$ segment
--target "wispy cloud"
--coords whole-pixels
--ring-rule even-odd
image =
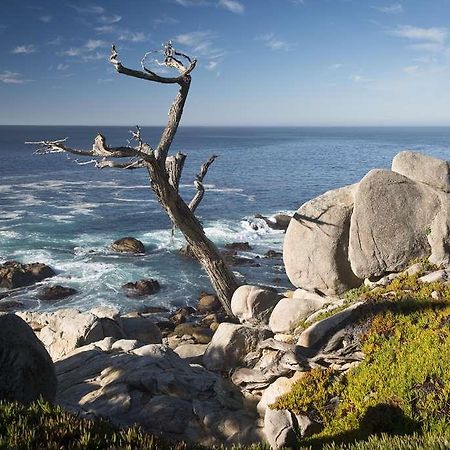
[[[392,14],[390,15],[400,14],[404,12],[404,10],[403,6],[399,3],[392,3],[394,4],[383,6],[374,6],[373,8],[384,14]]]
[[[29,54],[34,53],[37,51],[34,45],[30,44],[31,45],[21,45],[14,48],[11,51],[12,54]]]
[[[104,14],[105,12],[105,8],[101,6],[97,5],[91,5],[81,6],[73,4],[69,4],[68,6],[69,6],[77,11],[78,13],[83,14]]]
[[[206,64],[206,69],[212,71],[216,69],[218,65],[218,62],[216,61],[209,61],[207,65]]]
[[[146,34],[142,32],[133,32],[125,30],[125,31],[120,32],[118,38],[120,41],[139,42],[144,42],[147,38]]]
[[[112,14],[114,15],[108,16],[104,15],[100,16],[97,20],[99,23],[109,25],[117,23],[122,20],[122,16],[116,14]]]
[[[204,0],[175,0],[175,2],[183,6],[189,7],[187,6],[201,6],[206,5],[209,3]]]
[[[417,74],[419,71],[419,66],[417,65],[413,65],[409,66],[403,67],[403,72],[404,72],[411,75]]]
[[[341,68],[345,65],[341,63],[334,63],[329,66],[331,69],[336,70]]]
[[[402,25],[394,29],[389,31],[390,34],[407,39],[417,41],[424,41],[442,44],[445,42],[448,36],[448,28],[439,27],[423,28],[406,25]]]
[[[100,40],[91,39],[87,41],[84,47],[89,51],[93,51],[99,49],[97,48],[105,47],[109,45],[106,41]]]
[[[363,76],[360,74],[354,74],[350,75],[350,80],[354,82],[355,83],[368,83],[374,81],[374,80]]]
[[[52,16],[50,15],[43,15],[39,17],[39,20],[44,23],[50,23],[52,20]]]
[[[106,58],[107,55],[97,50],[108,46],[110,45],[106,41],[93,39],[89,39],[85,44],[79,47],[72,47],[59,53],[60,56],[77,57],[84,61],[90,61],[102,59]]]
[[[262,35],[256,37],[256,40],[263,42],[266,47],[272,50],[282,50],[286,51],[292,49],[292,44],[288,43],[288,42],[281,39],[275,35],[276,34],[272,32]]]
[[[243,14],[245,9],[243,4],[236,0],[219,0],[219,1],[218,5],[221,7],[226,9],[234,13],[241,14]]]
[[[59,63],[56,68],[59,71],[66,71],[69,67],[69,65],[67,64]]]
[[[162,15],[162,16],[157,18],[153,20],[153,22],[156,26],[163,25],[173,25],[179,23],[179,20],[172,17],[166,15]]]
[[[22,74],[16,72],[8,71],[2,71],[4,72],[0,72],[0,83],[9,84],[22,84],[27,82],[31,80],[28,80],[24,79]]]

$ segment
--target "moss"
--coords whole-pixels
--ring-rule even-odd
[[[315,446],[331,442],[350,442],[365,440],[368,436],[385,432],[395,435],[429,432],[441,434],[450,427],[450,366],[448,362],[450,355],[450,286],[442,282],[420,283],[418,274],[413,276],[400,275],[385,287],[370,291],[358,292],[358,297],[367,301],[358,325],[363,332],[359,335],[365,359],[360,365],[339,378],[331,371],[313,371],[294,385],[292,391],[279,399],[273,407],[289,409],[298,413],[307,414],[324,425],[323,431],[318,435],[305,440],[302,444]],[[432,299],[431,292],[436,293]]]

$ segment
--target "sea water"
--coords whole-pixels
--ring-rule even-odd
[[[73,155],[60,154],[34,155],[34,147],[24,145],[24,141],[69,138],[67,145],[77,148],[89,149],[97,132],[104,133],[110,146],[127,145],[130,127],[56,127],[2,126],[0,130],[0,263],[12,259],[25,263],[45,262],[55,269],[57,276],[41,283],[33,289],[18,292],[8,298],[20,300],[27,308],[45,310],[74,307],[84,310],[97,306],[115,306],[126,312],[146,306],[162,306],[172,309],[185,305],[194,305],[200,291],[211,291],[208,279],[196,262],[180,256],[179,250],[184,244],[180,231],[172,235],[170,222],[151,192],[146,170],[97,170],[93,164],[79,165]],[[219,156],[205,178],[205,197],[197,212],[208,236],[220,247],[232,242],[249,242],[251,250],[242,254],[255,259],[255,265],[232,267],[241,282],[265,284],[284,289],[291,288],[280,259],[263,258],[268,250],[281,251],[284,233],[272,230],[254,216],[259,213],[270,217],[278,213],[292,213],[304,202],[326,191],[356,182],[372,168],[388,168],[394,155],[405,148],[450,160],[450,128],[277,128],[185,127],[179,129],[171,150],[187,153],[187,158],[180,188],[183,198],[188,202],[195,193],[193,180],[202,163],[213,153]],[[137,299],[128,298],[121,285],[144,278],[158,279],[162,289],[153,296]],[[137,256],[113,253],[110,249],[112,241],[125,236],[133,236],[141,240],[147,248],[146,254]],[[37,292],[44,286],[59,284],[77,289],[77,295],[49,304],[38,300]],[[143,138],[155,147],[162,129],[158,127],[142,128]]]

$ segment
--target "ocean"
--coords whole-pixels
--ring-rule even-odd
[[[184,239],[178,231],[172,236],[169,220],[153,196],[145,170],[127,171],[95,168],[92,164],[79,165],[65,154],[34,155],[34,147],[23,142],[69,137],[68,145],[77,148],[90,148],[97,132],[103,133],[110,145],[126,145],[131,127],[100,127],[0,126],[0,263],[13,259],[22,262],[45,262],[55,269],[58,275],[31,289],[7,298],[20,300],[26,308],[44,310],[72,307],[86,310],[96,306],[114,306],[125,312],[148,306],[162,306],[171,309],[187,305],[194,306],[201,291],[212,292],[209,282],[197,263],[179,255]],[[372,168],[389,168],[394,155],[405,148],[450,160],[450,127],[341,128],[309,127],[283,128],[181,127],[172,146],[172,152],[181,151],[188,155],[181,183],[182,197],[189,202],[195,192],[193,180],[202,163],[212,154],[219,155],[205,178],[206,193],[197,213],[209,237],[220,247],[233,242],[249,242],[251,249],[242,255],[254,258],[258,264],[233,267],[242,282],[270,285],[282,289],[292,288],[284,273],[281,259],[263,258],[268,250],[281,251],[284,233],[270,229],[253,216],[260,214],[270,217],[278,213],[292,213],[304,202],[326,191],[356,182]],[[143,278],[157,279],[161,285],[159,293],[143,298],[128,298],[121,285]],[[113,253],[108,246],[122,236],[133,236],[141,240],[148,250],[145,255],[135,256]],[[60,284],[78,289],[77,295],[49,304],[38,300],[37,293],[42,286]],[[159,127],[143,127],[142,133],[145,140],[155,147],[163,130]]]

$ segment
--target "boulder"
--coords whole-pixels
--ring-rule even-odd
[[[201,364],[203,356],[207,348],[207,344],[182,344],[177,346],[174,351],[182,358],[191,364]]]
[[[13,314],[0,313],[0,400],[13,400],[25,403],[33,402],[41,396],[48,402],[53,402],[56,394],[57,384],[53,363],[44,346],[35,335],[30,327],[19,317]]]
[[[48,265],[41,263],[22,264],[16,261],[8,261],[1,265],[0,266],[0,287],[11,289],[28,286],[47,278],[54,276],[55,272]]]
[[[441,259],[445,256],[447,236],[438,236],[438,229],[442,227],[447,228],[449,218],[443,215],[441,198],[438,191],[426,185],[411,180],[395,172],[378,169],[369,172],[361,181],[355,194],[355,205],[351,219],[349,249],[352,271],[360,278],[366,278],[383,275],[387,272],[397,272],[406,268],[412,259],[428,256],[433,252],[428,237],[432,235],[436,249]]]
[[[70,352],[79,347],[102,340],[106,337],[112,337],[120,339],[125,337],[121,327],[116,321],[108,317],[99,317],[91,313],[83,313],[74,309],[62,309],[50,313],[24,312],[16,313],[22,318],[31,325],[37,336],[43,343],[53,359],[58,360]]]
[[[247,323],[255,325],[260,324],[267,324],[271,313],[273,309],[280,299],[277,293],[274,289],[248,285],[242,285],[233,294],[231,302],[231,310],[241,323]]]
[[[136,314],[129,314],[120,317],[121,325],[125,338],[135,340],[145,344],[158,344],[162,342],[162,337],[161,332],[157,325],[149,318]]]
[[[354,195],[357,185],[353,185],[330,191],[309,201],[300,207],[291,220],[285,236],[283,251],[283,257],[287,275],[294,286],[313,291],[317,289],[328,295],[335,295],[360,285],[362,281],[354,273],[351,268],[348,253],[349,230],[354,201]]]
[[[125,237],[112,242],[111,249],[116,252],[140,254],[145,253],[145,247],[143,243],[137,239],[132,237]]]
[[[121,287],[127,291],[127,297],[139,297],[148,295],[152,295],[160,290],[160,286],[158,281],[153,279],[143,279],[136,282],[129,282]]]
[[[270,228],[276,230],[281,230],[286,231],[292,218],[290,215],[284,214],[278,214],[274,216],[272,220],[260,214],[258,214],[254,216],[257,219],[263,220],[267,225]],[[258,229],[257,225],[255,224],[256,225],[256,229]]]
[[[219,300],[216,295],[208,294],[204,294],[206,295],[201,295],[198,301],[197,306],[197,310],[201,313],[207,313],[219,311],[222,307],[222,306]]]
[[[54,285],[56,286],[51,286],[43,288],[39,293],[38,296],[39,299],[45,301],[54,301],[58,300],[77,294],[78,292],[76,289],[59,285]]]
[[[291,333],[304,321],[312,314],[323,307],[330,301],[327,297],[322,297],[317,294],[299,289],[296,290],[291,298],[284,298],[280,300],[273,310],[271,315],[270,315],[269,326],[273,333]]]
[[[295,448],[298,443],[298,439],[295,424],[295,419],[292,413],[286,410],[275,410],[267,409],[264,419],[264,430],[263,430],[267,440],[273,449],[286,448]]]
[[[269,259],[276,258],[282,258],[283,254],[282,252],[277,251],[273,250],[270,250],[265,253],[264,257]]]
[[[225,245],[225,248],[231,250],[244,251],[248,251],[252,249],[248,242],[235,242],[233,243],[229,243]]]
[[[395,156],[392,163],[392,171],[396,172],[414,181],[426,184],[444,192],[450,193],[450,163],[441,159],[436,158],[416,152],[410,151],[402,151]]]
[[[203,363],[206,368],[217,371],[226,371],[239,367],[243,365],[245,356],[256,349],[259,342],[272,336],[271,332],[267,330],[262,330],[246,326],[224,322],[219,325],[207,349],[203,358]]]

